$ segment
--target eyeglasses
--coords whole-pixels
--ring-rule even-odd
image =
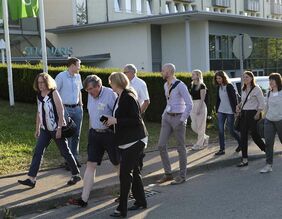
[[[38,84],[45,84],[45,82],[43,81],[38,81]]]
[[[124,74],[131,73],[129,71],[125,71],[123,72]]]

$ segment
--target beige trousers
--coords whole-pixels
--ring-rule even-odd
[[[192,129],[198,136],[196,145],[203,146],[204,144],[205,139],[208,137],[205,133],[206,129],[207,111],[207,108],[205,103],[203,103],[202,105],[200,100],[193,100],[193,108],[190,116],[192,121],[191,126]],[[200,112],[199,113],[199,114],[196,113]]]

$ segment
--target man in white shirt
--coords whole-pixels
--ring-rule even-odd
[[[146,83],[145,82],[145,81],[137,77],[137,71],[136,67],[132,64],[127,64],[124,68],[124,72],[130,81],[130,84],[134,89],[137,93],[138,97],[138,101],[140,105],[142,115],[145,112],[148,107],[150,103],[149,95]]]
[[[132,64],[126,64],[124,68],[124,73],[128,78],[130,82],[131,87],[136,91],[138,100],[143,118],[144,118],[144,114],[150,103],[150,100],[148,91],[147,86],[145,81],[137,77],[137,68]],[[140,164],[140,170],[142,170],[143,164],[143,159],[145,156],[144,151],[141,157],[140,156],[140,161],[139,166]]]

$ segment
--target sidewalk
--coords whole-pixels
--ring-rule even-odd
[[[25,179],[27,175],[17,176],[13,176],[6,178],[0,178],[0,218],[2,218],[4,208],[8,208],[17,216],[26,214],[37,211],[43,211],[61,205],[65,205],[69,198],[75,196],[79,196],[83,184],[81,180],[76,186],[67,186],[66,183],[70,177],[70,173],[61,168],[53,170],[41,172],[39,173],[36,186],[34,189],[30,189],[18,184],[17,179]],[[208,171],[209,169],[220,168],[225,166],[236,165],[239,161],[241,153],[235,153],[236,143],[232,141],[227,142],[226,155],[217,157],[213,154],[219,149],[217,144],[212,144],[206,149],[199,151],[193,151],[188,148],[188,176],[193,172],[199,172]],[[114,195],[118,191],[119,181],[114,169],[109,160],[105,160],[99,168],[98,166],[94,187],[91,193],[90,198],[100,197],[104,195]],[[155,182],[163,173],[162,166],[158,150],[146,154],[143,170],[143,176],[145,185],[147,185]],[[250,162],[252,159],[264,158],[264,153],[259,150],[257,146],[252,143],[249,147]],[[178,170],[178,157],[176,149],[170,149],[169,154],[171,161],[172,167],[174,171]],[[282,147],[276,147],[276,154],[282,154]],[[85,165],[81,169],[81,175],[83,176]],[[277,142],[276,146],[280,146],[280,142]]]

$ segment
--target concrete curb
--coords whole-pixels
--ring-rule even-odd
[[[67,201],[72,197],[79,197],[81,193],[81,189],[78,189],[72,192],[66,193],[58,197],[57,197],[43,201],[38,202],[34,204],[29,204],[8,208],[13,216],[22,216],[37,212],[40,212],[56,208],[67,205]],[[215,170],[221,168],[232,166],[238,164],[238,158],[233,158],[225,160],[217,161],[212,163],[200,164],[192,167],[188,167],[187,172],[188,176],[207,171]],[[103,187],[93,189],[90,194],[90,199],[101,197],[109,195],[113,195],[118,192],[119,188],[119,183],[114,184]],[[143,178],[144,185],[154,184],[158,178],[159,179],[163,174],[154,174],[156,175],[148,176]],[[265,155],[261,154],[261,155],[249,155],[249,161],[259,160],[257,159],[265,158]],[[0,208],[0,218],[4,218],[5,208]],[[282,151],[274,153],[275,156],[282,155]],[[173,174],[175,176],[176,174],[176,170]]]

